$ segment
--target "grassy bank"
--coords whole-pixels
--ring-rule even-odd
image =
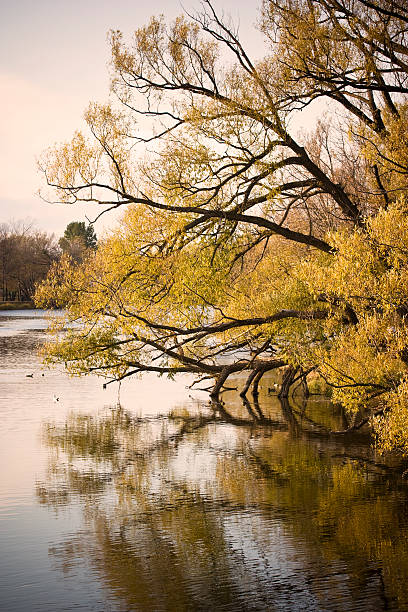
[[[5,310],[13,310],[30,309],[34,309],[35,307],[33,302],[18,302],[14,301],[12,302],[8,301],[10,302],[0,302],[0,311]]]

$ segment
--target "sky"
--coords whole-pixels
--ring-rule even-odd
[[[190,13],[200,8],[200,0],[155,0],[141,2],[136,0],[0,0],[0,223],[19,221],[33,222],[37,228],[61,236],[69,221],[96,217],[98,211],[95,207],[49,204],[41,200],[37,193],[42,184],[42,177],[37,168],[37,160],[43,151],[57,143],[69,140],[75,130],[83,127],[82,114],[90,101],[106,102],[109,92],[109,50],[106,33],[111,29],[119,29],[128,34],[148,21],[151,15],[163,14],[170,20],[183,11],[183,5]],[[230,14],[234,22],[239,24],[241,38],[249,50],[256,53],[261,36],[253,27],[258,17],[257,1],[244,0],[213,0],[217,11]],[[109,212],[95,226],[98,235],[116,221]]]

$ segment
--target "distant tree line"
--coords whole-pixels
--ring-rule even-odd
[[[0,301],[30,301],[36,289],[36,285],[46,277],[52,264],[60,260],[61,256],[65,254],[73,264],[81,262],[87,249],[96,247],[96,236],[91,224],[86,226],[84,222],[73,222],[68,225],[62,238],[58,241],[53,234],[49,234],[35,228],[30,224],[22,222],[10,222],[0,224]]]

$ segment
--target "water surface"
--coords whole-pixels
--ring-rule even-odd
[[[188,377],[175,383],[154,377],[126,382],[119,391],[113,384],[103,391],[101,380],[95,377],[70,379],[60,370],[41,370],[36,349],[44,339],[45,312],[0,312],[0,553],[0,609],[6,611],[66,611],[70,610],[125,611],[244,610],[309,611],[408,610],[408,524],[407,486],[397,459],[377,456],[365,435],[330,439],[316,423],[341,429],[342,417],[325,399],[317,397],[305,404],[298,399],[284,407],[268,391],[268,379],[261,390],[259,404],[243,404],[233,392],[224,396],[225,405],[214,410],[206,395],[187,391]]]

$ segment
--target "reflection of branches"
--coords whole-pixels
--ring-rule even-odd
[[[381,408],[373,413],[361,419],[359,422],[352,425],[343,430],[339,430],[333,431],[330,433],[340,435],[349,434],[354,432],[360,429],[370,422],[370,420],[378,416],[382,416],[386,412],[386,408]]]
[[[288,482],[289,478],[277,470],[271,467],[269,463],[256,454],[252,448],[248,447],[248,452],[250,459],[253,464],[262,475],[262,477],[266,478],[270,481],[274,481],[281,485]]]
[[[191,434],[205,427],[209,424],[215,421],[214,415],[208,416],[201,416],[191,418],[187,417],[179,417],[183,422],[183,423],[179,431],[163,439],[158,440],[147,449],[142,452],[138,451],[132,452],[127,458],[127,464],[121,468],[119,473],[123,472],[126,468],[128,464],[133,462],[135,458],[141,457],[145,460],[149,458],[152,455],[158,452],[163,448],[167,448],[171,446],[175,449],[187,435]]]
[[[281,398],[280,401],[283,415],[288,425],[290,433],[293,437],[297,437],[300,433],[300,426],[296,418],[287,398]]]
[[[246,398],[242,398],[243,404],[251,416],[253,418],[246,419],[233,416],[226,408],[224,403],[217,401],[213,401],[212,403],[214,410],[218,411],[222,418],[228,423],[237,426],[249,426],[260,425],[269,427],[277,431],[283,430],[286,431],[287,429],[286,425],[280,421],[268,418],[266,418],[257,411],[253,409],[248,399]]]
[[[96,525],[86,544],[76,536],[50,550],[64,568],[72,565],[81,555],[86,556],[116,596],[125,598],[124,609],[197,609],[208,603],[207,609],[218,609],[221,574],[224,597],[226,582],[231,602],[237,601],[236,576],[249,567],[243,544],[243,557],[231,555],[231,524],[240,530],[243,520],[256,518],[245,538],[251,538],[251,550],[262,550],[262,555],[273,554],[273,547],[268,549],[272,515],[290,539],[290,546],[300,550],[310,577],[318,559],[327,562],[328,551],[342,561],[349,580],[355,580],[357,562],[365,569],[357,572],[360,588],[362,577],[373,590],[372,573],[367,573],[367,558],[373,559],[388,537],[390,523],[398,520],[402,528],[400,507],[386,485],[394,473],[366,457],[359,457],[356,446],[347,446],[334,437],[325,447],[321,437],[315,438],[299,429],[295,410],[287,399],[280,403],[284,422],[268,418],[268,406],[260,407],[258,396],[253,402],[243,401],[250,418],[234,417],[234,404],[212,403],[213,413],[193,415],[187,412],[173,415],[135,418],[121,410],[90,425],[83,417],[73,418],[60,428],[49,428],[48,445],[70,453],[65,472],[54,462],[49,471],[56,476],[61,487],[55,491],[45,485],[38,486],[37,495],[41,502],[53,506],[69,503],[70,491],[79,494],[89,524]],[[228,428],[228,441],[214,453],[210,444],[203,445],[200,432],[208,427],[210,436],[217,425],[227,423],[245,435],[236,437],[237,447],[231,446],[232,428]],[[204,474],[190,454],[197,458],[204,452],[216,463],[215,471]],[[132,450],[145,442],[145,425],[159,425],[155,441],[139,451]],[[382,558],[390,569],[401,568],[401,557],[390,549]],[[104,469],[107,461],[119,467],[109,473],[89,470],[89,460],[98,461]],[[348,570],[344,551],[351,540],[359,553]],[[266,601],[270,582],[266,580],[263,567],[262,579],[253,585]],[[164,432],[165,424],[171,418],[179,426],[175,433]],[[88,461],[82,475],[74,466],[77,457]],[[192,581],[195,600],[185,599],[186,588]],[[188,460],[182,448],[177,456],[175,450],[188,439]],[[171,472],[183,462],[185,473]],[[383,484],[388,496],[377,495]],[[115,476],[115,496],[109,487]],[[258,576],[260,569],[249,568]],[[347,502],[347,519],[343,516]],[[68,491],[68,497],[57,495]]]
[[[96,421],[91,417],[77,417],[63,427],[46,426],[44,439],[50,447],[65,451],[69,458],[69,467],[65,475],[69,481],[69,494],[65,485],[50,489],[39,483],[37,487],[37,494],[41,502],[55,506],[70,503],[70,493],[87,494],[100,493],[115,479],[122,477],[126,478],[130,466],[147,466],[155,456],[165,458],[169,449],[173,456],[182,442],[213,424],[226,422],[236,428],[247,430],[250,435],[256,429],[268,436],[280,432],[286,432],[290,438],[305,438],[311,442],[324,439],[334,441],[332,435],[333,431],[306,414],[307,402],[301,411],[291,404],[288,399],[280,399],[280,404],[282,419],[269,417],[266,407],[262,408],[257,395],[252,403],[244,397],[242,403],[248,414],[247,418],[235,415],[233,406],[214,400],[211,405],[212,413],[193,415],[187,413],[173,416],[133,417],[122,410],[113,412],[111,417]],[[99,469],[82,471],[75,467],[74,460],[80,457],[85,457],[104,467],[101,473]],[[160,430],[156,435],[153,428],[154,440],[146,446],[146,426],[154,426],[161,423]],[[181,424],[172,433],[163,427],[170,421]],[[334,430],[334,433],[352,433],[362,425],[360,424],[347,430]],[[107,469],[107,463],[111,465],[111,470]],[[58,482],[63,472],[59,472],[58,478]]]

